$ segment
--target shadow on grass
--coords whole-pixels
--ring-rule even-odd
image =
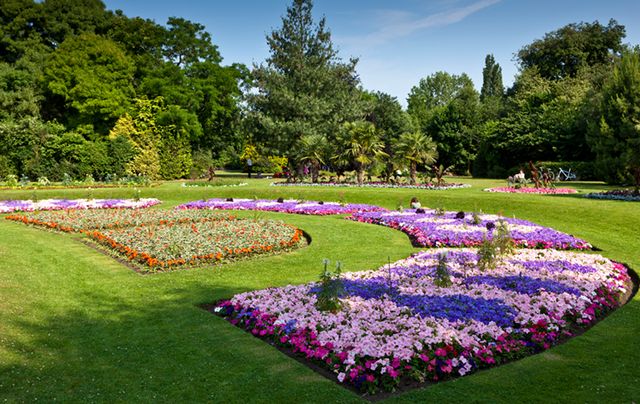
[[[6,348],[14,360],[0,365],[0,400],[27,402],[40,401],[108,401],[251,402],[258,397],[268,397],[270,401],[311,401],[320,394],[340,397],[341,401],[356,400],[354,396],[336,387],[331,389],[332,384],[260,341],[192,304],[194,293],[204,295],[197,285],[188,291],[172,290],[143,306],[119,300],[105,293],[78,295],[79,304],[68,310],[52,307],[41,311],[43,318],[33,317],[13,318],[8,325],[25,337],[12,338],[12,344]],[[213,300],[229,297],[240,290],[207,288],[207,293]]]

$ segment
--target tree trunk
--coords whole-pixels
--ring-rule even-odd
[[[411,184],[414,185],[416,184],[417,180],[416,176],[417,170],[417,163],[412,161],[410,164],[410,176]]]
[[[320,165],[317,163],[312,163],[311,169],[312,183],[317,183],[318,181]]]
[[[363,165],[358,165],[357,170],[357,181],[359,185],[362,185],[364,181],[365,172],[364,167]]]

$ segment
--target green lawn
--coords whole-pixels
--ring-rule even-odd
[[[358,402],[360,398],[261,341],[202,310],[197,306],[247,290],[317,280],[323,258],[342,261],[346,270],[375,268],[388,261],[400,259],[416,251],[403,233],[377,226],[346,221],[336,217],[320,217],[248,212],[244,215],[280,218],[307,231],[313,240],[310,246],[289,253],[213,267],[142,276],[79,242],[79,235],[53,233],[0,219],[0,401],[183,402]],[[640,297],[635,299],[581,336],[543,353],[508,365],[393,397],[388,401],[453,402],[639,402],[640,393]],[[157,197],[165,202],[157,208],[165,209],[186,201],[210,197],[286,197],[371,203],[393,208],[417,196],[423,205],[451,210],[479,210],[527,219],[582,237],[603,250],[602,254],[640,269],[640,203],[590,200],[575,196],[547,196],[482,193],[483,187],[504,185],[502,181],[461,179],[474,187],[447,191],[323,188],[272,188],[266,180],[250,180],[249,186],[226,188],[183,188],[178,181],[142,189],[142,197]],[[133,197],[133,188],[116,189],[0,191],[0,199],[38,198]],[[596,183],[575,183],[583,193],[607,188]]]

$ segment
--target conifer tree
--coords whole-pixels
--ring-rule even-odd
[[[331,36],[323,16],[316,25],[312,17],[312,0],[294,0],[282,20],[282,26],[267,36],[267,42],[270,48],[270,55],[265,64],[253,66],[253,91],[249,91],[247,97],[247,112],[254,141],[263,145],[269,152],[293,157],[290,152],[296,149],[301,138],[306,135],[323,135],[332,143],[342,123],[357,120],[364,116],[364,104],[359,79],[355,70],[357,59],[351,59],[345,63],[338,56],[331,41]]]

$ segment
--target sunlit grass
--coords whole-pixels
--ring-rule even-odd
[[[282,219],[306,231],[313,238],[310,247],[283,254],[200,269],[143,276],[79,242],[79,235],[53,233],[0,219],[0,401],[82,401],[340,402],[359,401],[357,396],[197,306],[247,290],[317,280],[323,258],[342,261],[346,271],[373,268],[416,252],[404,234],[384,227],[345,221],[338,217],[318,217],[242,211],[241,216]],[[250,179],[247,186],[233,188],[209,187],[184,188],[179,181],[141,189],[141,197],[157,197],[165,202],[154,209],[167,209],[182,202],[211,197],[287,197],[377,204],[393,209],[417,196],[425,206],[468,211],[483,211],[526,219],[584,238],[603,250],[602,254],[640,269],[640,203],[592,200],[574,196],[491,194],[481,189],[503,185],[504,181],[461,179],[474,187],[445,191],[421,191],[401,189],[289,188],[269,187],[270,180]],[[636,349],[640,327],[640,302],[637,298],[583,335],[542,354],[467,377],[396,396],[390,401],[631,402],[640,399],[640,350]],[[136,196],[133,188],[0,191],[0,199],[65,198],[124,198]],[[569,183],[583,193],[609,188],[599,183]]]

